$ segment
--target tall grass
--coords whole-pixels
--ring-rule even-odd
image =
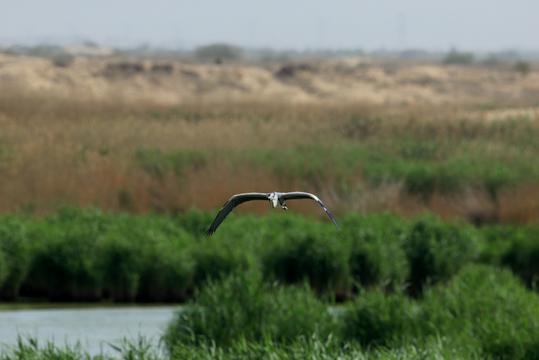
[[[539,331],[539,300],[536,294],[527,290],[517,278],[508,271],[475,265],[466,268],[454,278],[447,287],[439,287],[429,290],[425,297],[424,305],[427,318],[426,323],[431,330],[466,341],[476,342],[486,356],[507,359],[533,359],[538,357]]]
[[[314,106],[259,103],[225,104],[187,104],[179,106],[158,106],[146,103],[126,104],[121,101],[98,102],[81,99],[72,100],[28,94],[4,93],[0,96],[3,130],[0,140],[0,183],[1,211],[49,212],[62,204],[137,212],[183,210],[194,206],[208,210],[220,205],[231,193],[257,188],[275,189],[302,188],[327,194],[340,211],[361,209],[365,211],[385,209],[400,210],[404,215],[416,214],[408,205],[411,197],[417,205],[439,213],[467,217],[472,210],[459,211],[449,206],[442,209],[434,205],[432,199],[441,196],[464,207],[472,200],[487,194],[487,198],[477,205],[483,212],[496,205],[499,219],[516,217],[526,221],[539,217],[539,206],[532,204],[521,214],[508,214],[520,203],[515,197],[506,196],[513,188],[536,183],[539,173],[535,160],[539,149],[537,120],[532,117],[508,117],[493,121],[484,121],[482,113],[456,113],[449,108],[400,109],[357,106],[318,105]],[[391,185],[398,189],[397,196],[388,197],[386,189]],[[217,177],[223,180],[218,183],[209,180]],[[528,199],[519,194],[519,200]]]
[[[416,325],[419,320],[418,315],[420,314],[418,306],[410,299],[405,295],[401,293],[386,294],[380,290],[374,289],[358,296],[343,318],[343,323],[342,336],[346,339],[359,342],[362,346],[387,346],[392,344],[409,342],[417,336]]]
[[[451,224],[445,224],[434,218],[423,218],[416,222],[405,236],[405,249],[410,265],[410,289],[413,294],[419,294],[426,283],[434,283],[449,279],[465,265],[475,260],[478,255],[479,245],[471,229]]]
[[[348,264],[351,277],[355,287],[364,288],[375,286],[383,287],[387,289],[397,289],[406,286],[409,276],[410,268],[408,259],[402,242],[405,231],[397,219],[388,217],[364,218],[351,217],[343,220],[343,236],[349,239],[350,245],[348,252]]]
[[[52,342],[46,342],[42,343],[34,338],[29,338],[19,337],[16,345],[8,348],[4,348],[0,355],[0,360],[24,360],[28,359],[41,360],[110,360],[114,359],[131,360],[155,360],[166,358],[160,350],[143,337],[140,337],[136,340],[124,340],[118,345],[109,344],[113,351],[114,355],[109,354],[112,352],[92,355],[88,352],[78,343],[74,345],[59,346]]]
[[[215,282],[237,272],[261,272],[265,283],[277,282],[283,285],[308,284],[318,295],[343,301],[370,289],[380,288],[387,292],[405,291],[419,297],[425,287],[447,282],[463,267],[471,263],[486,263],[509,268],[524,279],[529,287],[534,287],[537,276],[534,239],[538,229],[535,225],[518,227],[508,226],[474,228],[464,223],[445,222],[430,215],[408,220],[391,215],[343,216],[339,231],[326,219],[318,221],[289,213],[260,217],[232,214],[213,237],[206,237],[205,229],[211,221],[211,214],[193,211],[175,215],[137,215],[108,213],[94,209],[65,208],[47,217],[32,217],[24,215],[0,216],[0,263],[1,297],[10,300],[20,297],[70,301],[160,302],[184,302],[193,298],[194,294],[208,282]]]
[[[21,285],[29,270],[31,254],[30,253],[28,235],[23,221],[13,217],[7,216],[0,223],[0,294],[4,299],[13,300],[17,295]]]
[[[539,251],[536,236],[528,238],[519,239],[513,243],[509,251],[503,256],[502,263],[510,267],[515,273],[520,275],[527,284],[531,287],[536,287],[539,279],[539,268],[537,264],[537,258],[539,255]]]
[[[0,251],[0,286],[3,286],[5,280],[8,275],[7,262],[6,264],[5,256],[2,251],[1,253]]]
[[[464,267],[447,283],[441,283],[426,289],[421,299],[409,297],[403,292],[387,292],[382,289],[371,288],[362,292],[345,305],[336,307],[317,297],[307,284],[288,286],[263,281],[263,277],[255,272],[242,272],[230,275],[218,281],[209,281],[197,294],[190,304],[177,313],[169,325],[163,338],[167,353],[163,354],[158,349],[143,342],[125,343],[117,349],[119,358],[132,359],[231,358],[254,357],[289,358],[391,358],[463,358],[536,359],[539,340],[539,298],[508,270],[489,266],[472,264]],[[58,347],[49,343],[38,347],[36,340],[21,340],[17,346],[0,353],[0,359],[88,359],[92,358],[79,347]],[[98,359],[109,359],[106,355]]]
[[[256,274],[243,274],[234,274],[218,283],[211,283],[198,294],[194,303],[185,311],[178,312],[175,318],[170,324],[164,339],[170,353],[179,344],[209,344],[214,343],[220,346],[228,345],[238,340],[257,341],[291,342],[305,336],[319,335],[326,338],[332,331],[332,321],[325,304],[318,300],[308,288],[285,288],[261,282]]]
[[[228,278],[219,284],[213,284],[204,289],[188,311],[178,313],[168,328],[165,338],[170,354],[177,355],[192,351],[200,356],[208,356],[212,353],[224,358],[233,354],[256,354],[266,350],[276,355],[281,351],[308,351],[315,345],[320,353],[335,354],[352,353],[359,357],[376,358],[382,356],[405,358],[430,354],[443,354],[447,357],[471,358],[536,359],[539,302],[537,295],[529,290],[509,271],[487,266],[470,265],[465,267],[447,284],[440,284],[428,289],[422,299],[409,298],[405,293],[386,293],[378,289],[371,289],[359,295],[344,307],[331,313],[327,313],[327,306],[321,303],[305,287],[268,287],[258,280],[244,276]]]
[[[275,245],[270,245],[262,260],[262,264],[265,276],[269,279],[275,279],[283,283],[294,284],[308,281],[311,287],[321,292],[328,290],[333,292],[347,287],[347,277],[348,271],[346,257],[343,246],[339,246],[337,233],[322,226],[310,226],[308,227],[292,228],[275,239]]]
[[[187,170],[195,170],[206,165],[207,159],[206,161],[207,154],[202,152],[188,151],[179,151],[168,153],[163,153],[159,148],[141,148],[136,151],[135,156],[136,161],[139,166],[151,175],[157,178],[162,179],[167,172],[172,172],[177,176],[182,176]]]
[[[476,349],[472,349],[457,345],[446,340],[433,340],[423,343],[387,348],[366,349],[356,344],[349,344],[342,346],[333,339],[321,339],[316,337],[297,340],[291,344],[282,344],[269,341],[257,342],[238,341],[227,347],[219,347],[213,344],[202,344],[195,347],[190,345],[179,345],[175,347],[171,358],[176,359],[190,358],[199,360],[206,359],[247,359],[258,358],[286,359],[311,359],[315,360],[346,359],[364,360],[371,359],[392,359],[396,360],[413,359],[481,359],[480,352]]]
[[[24,359],[49,360],[99,360],[120,359],[124,360],[193,359],[197,360],[208,359],[257,359],[261,358],[282,359],[311,359],[315,360],[344,359],[411,359],[447,359],[451,358],[466,359],[481,359],[480,351],[459,346],[445,339],[431,340],[424,343],[411,344],[400,347],[386,348],[380,348],[371,350],[363,349],[359,346],[352,344],[343,347],[331,338],[326,339],[314,338],[300,339],[290,344],[284,344],[270,341],[254,342],[239,340],[227,347],[222,347],[206,343],[197,345],[187,344],[180,344],[175,347],[173,354],[163,354],[156,348],[140,341],[131,342],[127,341],[118,347],[114,347],[117,351],[115,355],[108,355],[104,354],[92,356],[79,346],[70,346],[61,347],[51,343],[39,344],[34,339],[21,339],[17,346],[5,351],[0,354],[0,360],[20,360]]]

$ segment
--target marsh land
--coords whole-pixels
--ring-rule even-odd
[[[168,57],[88,56],[62,60],[2,53],[0,61],[0,295],[5,302],[166,303],[186,305],[168,324],[159,346],[142,338],[117,345],[112,356],[128,359],[202,358],[471,358],[536,359],[539,347],[539,302],[536,285],[539,269],[539,67],[531,62],[524,70],[509,62],[458,64],[361,56],[328,59],[300,58],[290,60],[195,62]],[[227,219],[212,238],[204,234],[216,211],[231,194],[244,191],[303,190],[319,194],[338,217],[342,230],[336,231],[314,204],[290,201],[291,212],[270,212],[268,204],[245,204]],[[3,351],[0,359],[88,359],[95,355],[81,346],[48,343],[24,336],[15,346]]]

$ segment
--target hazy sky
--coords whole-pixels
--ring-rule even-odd
[[[507,49],[539,50],[539,0],[368,0],[336,0],[332,1],[304,0],[274,0],[270,1],[236,0],[177,0],[85,0],[0,0],[0,44],[47,42],[71,42],[90,40],[107,45],[132,46],[145,43],[150,45],[187,48],[213,42],[227,42],[243,46],[304,49],[311,48],[337,48],[390,49],[421,48],[433,50],[445,50],[452,46],[462,49],[483,51]]]

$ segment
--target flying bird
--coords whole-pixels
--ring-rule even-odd
[[[283,210],[287,210],[286,200],[295,199],[309,199],[313,200],[319,204],[338,229],[338,225],[334,216],[320,199],[316,195],[305,192],[278,192],[264,193],[252,192],[250,193],[243,193],[234,195],[226,202],[218,213],[207,231],[207,235],[212,235],[230,212],[237,206],[247,201],[260,200],[264,200],[269,201],[271,206],[275,208],[280,206]]]

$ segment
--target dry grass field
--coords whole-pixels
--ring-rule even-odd
[[[301,189],[318,192],[337,211],[373,212],[386,210],[409,216],[429,209],[444,217],[462,217],[475,221],[533,221],[539,217],[539,140],[539,71],[533,69],[526,77],[507,66],[444,66],[439,64],[376,61],[365,58],[264,64],[198,64],[161,60],[134,60],[118,58],[78,58],[71,64],[61,67],[46,59],[0,54],[0,212],[24,211],[41,214],[66,204],[134,212],[179,211],[193,207],[211,209],[219,206],[232,193],[257,190],[261,191]],[[299,203],[292,206],[302,212],[318,214],[318,209]],[[245,211],[266,211],[266,205],[245,206]]]

